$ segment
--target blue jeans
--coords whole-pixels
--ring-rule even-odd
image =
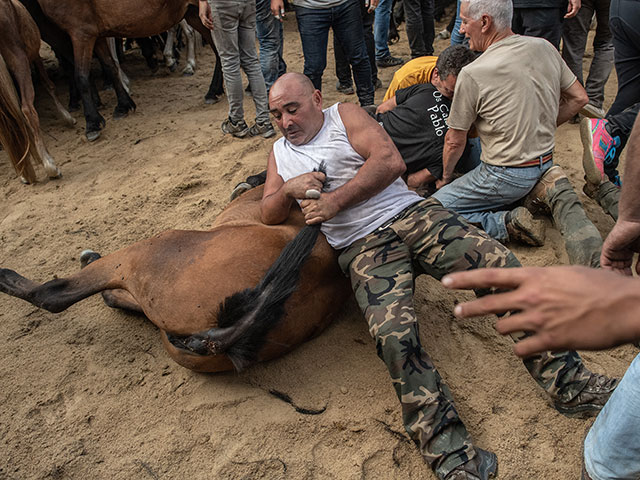
[[[390,21],[390,17],[393,4],[393,0],[380,0],[375,11],[374,29],[375,49],[375,58],[378,60],[390,56],[390,51],[388,47],[388,37]]]
[[[640,478],[640,354],[632,362],[623,378],[596,419],[585,440],[584,449],[585,468],[593,480],[635,480]]]
[[[457,212],[472,223],[481,224],[483,229],[492,237],[500,241],[509,240],[505,222],[506,211],[499,209],[509,205],[521,199],[528,194],[538,181],[541,176],[552,166],[552,162],[548,161],[541,166],[519,167],[501,167],[487,164],[483,162],[473,170],[440,189],[432,196],[441,202],[443,206]]]
[[[451,33],[451,39],[450,41],[451,45],[461,45],[465,40],[465,35],[460,33],[460,28],[462,21],[460,17],[460,0],[458,0],[457,3],[456,17],[453,29]]]
[[[372,105],[374,101],[374,89],[371,77],[371,69],[363,35],[363,29],[359,0],[348,0],[337,6],[325,9],[312,9],[296,6],[295,10],[304,56],[304,73],[312,82],[316,89],[321,90],[322,84],[322,75],[326,66],[326,59],[329,28],[333,29],[334,34],[337,38],[351,64],[357,93],[361,106]]]
[[[270,0],[256,0],[256,31],[260,47],[259,56],[260,63],[266,86],[267,93],[278,78],[285,73],[287,66],[283,58],[283,28],[282,23],[273,16],[270,9]]]

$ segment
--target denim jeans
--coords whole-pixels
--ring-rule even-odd
[[[357,95],[362,106],[374,104],[374,89],[371,77],[371,69],[363,36],[363,30],[359,0],[347,0],[338,6],[325,9],[312,9],[296,6],[295,10],[304,56],[304,73],[312,82],[316,89],[321,90],[322,84],[322,76],[327,62],[326,58],[329,28],[333,29],[334,34],[343,48],[351,64],[355,82]]]
[[[377,79],[378,71],[375,61],[375,47],[373,29],[374,13],[369,11],[363,0],[360,5],[363,27],[363,33],[371,70],[372,78],[372,83],[375,85]],[[351,68],[344,49],[335,36],[333,37],[336,71],[336,75],[341,85],[352,85],[352,75]]]
[[[264,122],[269,120],[268,104],[265,84],[255,46],[256,10],[255,0],[209,0],[213,18],[214,27],[212,33],[215,44],[221,59],[223,74],[229,106],[229,117],[235,122],[244,120],[242,75],[240,71],[241,67],[248,78],[256,109],[256,121]]]
[[[438,200],[445,207],[457,212],[472,223],[481,224],[483,229],[492,237],[500,241],[506,241],[508,237],[505,221],[506,211],[500,209],[519,200],[528,194],[538,181],[541,176],[552,166],[552,162],[548,161],[541,166],[519,167],[501,167],[482,163],[478,167],[437,191],[432,197]]]
[[[272,15],[270,7],[270,0],[256,0],[256,31],[260,47],[259,56],[260,64],[266,87],[268,93],[271,87],[279,77],[285,73],[287,66],[283,58],[283,27],[281,22]]]
[[[596,419],[585,440],[584,447],[584,459],[587,472],[593,480],[637,480],[640,476],[640,354],[632,362],[623,378]]]
[[[393,0],[380,0],[375,11],[374,28],[375,50],[375,58],[378,60],[390,56],[390,51],[388,45],[388,38],[391,12],[393,4]]]
[[[423,56],[433,55],[434,51],[433,44],[435,37],[434,8],[434,0],[404,0],[404,5],[406,26],[406,30],[412,58]]]
[[[602,109],[604,98],[604,88],[613,67],[614,57],[614,51],[611,33],[609,27],[609,18],[610,0],[584,0],[580,9],[575,17],[564,20],[562,41],[563,45],[562,52],[562,57],[568,66],[576,76],[585,89],[589,98],[589,103]],[[597,27],[593,42],[594,55],[589,68],[589,73],[585,84],[583,80],[583,59],[592,17],[595,11],[597,21]]]
[[[611,0],[610,17],[610,27],[613,38],[615,66],[618,82],[618,91],[615,99],[607,114],[607,118],[611,115],[619,113],[634,104],[640,102],[640,32],[638,28],[640,24],[640,0]]]
[[[466,38],[464,34],[460,33],[460,28],[462,21],[460,17],[460,0],[458,0],[457,3],[456,17],[454,25],[451,33],[451,37],[450,44],[453,45],[459,45],[464,44]],[[468,46],[468,40],[466,44]]]

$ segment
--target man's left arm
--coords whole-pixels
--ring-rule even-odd
[[[377,194],[386,188],[405,172],[406,166],[400,154],[386,131],[361,108],[355,105],[347,103],[341,103],[338,108],[342,121],[345,126],[349,141],[354,150],[366,160],[353,178],[340,187],[330,192],[323,192],[318,200],[303,200],[300,205],[305,216],[306,224],[312,224],[322,222],[334,217],[337,213],[369,198]]]
[[[588,103],[589,99],[583,86],[576,80],[565,90],[561,91],[559,108],[557,120],[557,125],[560,125],[572,118]]]
[[[468,133],[466,130],[460,130],[452,128],[449,128],[445,136],[445,140],[443,152],[443,169],[442,178],[436,181],[436,187],[439,189],[452,181],[454,170],[464,151],[466,145]]]

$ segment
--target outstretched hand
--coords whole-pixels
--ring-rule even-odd
[[[632,275],[631,269],[634,253],[640,253],[640,223],[631,221],[618,220],[603,244],[601,256],[601,266],[606,269],[610,269],[626,275]],[[636,272],[640,275],[640,261],[636,266]]]
[[[513,290],[483,297],[473,301],[457,305],[453,311],[456,316],[464,318],[493,313],[515,312],[498,320],[495,327],[500,334],[507,334],[520,331],[531,331],[532,335],[514,345],[514,352],[521,357],[548,350],[581,349],[594,350],[607,348],[640,338],[640,280],[627,278],[612,272],[573,266],[568,267],[479,269],[447,275],[441,280],[445,287],[455,289],[486,288],[494,287]]]

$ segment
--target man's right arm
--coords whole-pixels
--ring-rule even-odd
[[[445,136],[445,142],[443,152],[443,169],[442,178],[435,183],[438,189],[451,182],[453,178],[453,172],[464,151],[467,140],[467,131],[449,128]]]
[[[376,114],[384,113],[393,110],[397,105],[396,97],[395,95],[390,98],[378,106],[376,110]]]
[[[292,204],[295,199],[305,199],[307,190],[322,190],[325,175],[320,172],[311,172],[293,178],[285,182],[282,177],[278,174],[277,169],[274,152],[272,150],[269,156],[267,168],[267,172],[261,205],[261,218],[263,223],[268,224],[278,224],[283,222],[288,218],[290,209]]]

